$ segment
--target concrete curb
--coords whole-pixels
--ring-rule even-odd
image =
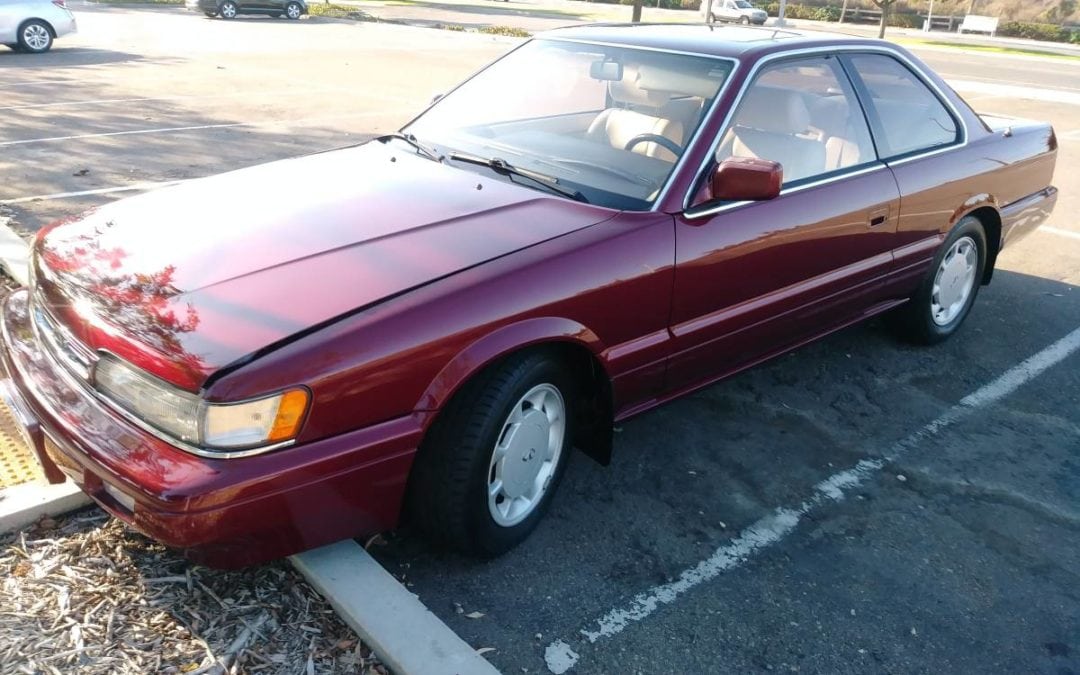
[[[353,540],[347,540],[290,557],[291,562],[330,603],[346,623],[354,629],[392,671],[401,675],[491,675],[499,672],[440,620]]]
[[[55,485],[43,485],[39,483],[28,483],[7,488],[0,490],[0,533],[5,533],[24,528],[45,516],[55,516],[89,505],[93,501],[71,481]]]
[[[21,285],[26,285],[28,280],[29,244],[12,229],[9,224],[10,218],[0,217],[0,264],[6,273],[14,279]]]

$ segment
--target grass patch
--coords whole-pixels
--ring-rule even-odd
[[[334,18],[340,18],[361,21],[377,22],[378,19],[354,6],[342,5],[315,1],[308,4],[308,9],[309,15],[314,16]]]
[[[528,31],[519,28],[506,26],[485,26],[477,29],[477,32],[487,34],[515,37],[522,37],[524,38],[531,37],[532,33]]]
[[[1073,60],[1080,59],[1080,56],[1049,52],[1019,47],[965,44],[942,41],[913,39],[898,39],[894,42],[912,46],[931,46],[948,48],[967,51],[972,51],[1018,55],[1024,55]]]
[[[439,23],[433,25],[432,28],[456,32],[461,32],[478,33],[495,35],[526,38],[532,36],[531,32],[519,28],[504,26],[487,26],[471,29],[459,24],[445,24]]]
[[[185,4],[185,0],[95,0],[94,4],[111,5],[130,5],[134,4],[141,5],[147,4],[152,5],[168,5],[181,6]]]

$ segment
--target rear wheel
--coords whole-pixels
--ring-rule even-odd
[[[236,3],[231,0],[226,0],[219,6],[219,13],[222,18],[228,20],[235,18],[238,13],[238,7]]]
[[[291,20],[298,20],[302,14],[302,8],[300,4],[296,2],[289,2],[285,8],[285,16]]]
[[[907,340],[923,344],[934,344],[945,340],[957,331],[969,313],[978,293],[987,257],[987,242],[984,228],[977,218],[969,216],[961,220],[946,239],[918,290],[910,300],[892,314],[891,320],[898,333]]]
[[[51,48],[53,42],[53,38],[51,30],[47,24],[41,20],[33,19],[25,23],[20,27],[18,35],[18,46],[23,51],[31,53],[43,53],[47,51]]]
[[[565,469],[573,432],[572,415],[576,392],[574,380],[560,363],[542,352],[513,357],[483,372],[454,396],[423,442],[410,478],[408,506],[413,520],[430,538],[465,552],[488,556],[501,554],[523,541],[536,526],[546,510]]]

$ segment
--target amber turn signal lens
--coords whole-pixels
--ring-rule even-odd
[[[283,393],[278,408],[273,426],[267,439],[271,443],[290,439],[296,436],[303,421],[308,407],[309,396],[306,390],[300,389],[295,389]]]

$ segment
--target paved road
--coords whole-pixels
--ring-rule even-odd
[[[923,51],[922,55],[952,80],[967,83],[975,108],[1054,120],[1062,145],[1058,176],[1063,198],[1050,225],[1006,253],[961,336],[934,350],[899,345],[878,322],[859,326],[624,424],[619,431],[614,465],[605,469],[575,455],[549,518],[526,545],[499,560],[480,562],[434,552],[403,530],[373,552],[442,618],[506,673],[543,671],[576,658],[575,673],[789,671],[820,672],[1080,672],[1080,355],[1074,353],[1033,378],[996,379],[1080,326],[1080,228],[1072,217],[1080,208],[1080,106],[1067,102],[1080,88],[1080,68],[1067,62]],[[0,53],[0,201],[192,177],[346,143],[394,128],[430,97],[515,42],[504,39],[396,26],[254,19],[225,23],[174,11],[96,10],[79,12],[82,32],[42,58]],[[25,230],[125,193],[107,193],[8,204]],[[973,392],[980,392],[978,408],[956,406]],[[857,483],[845,470],[875,466]]]

